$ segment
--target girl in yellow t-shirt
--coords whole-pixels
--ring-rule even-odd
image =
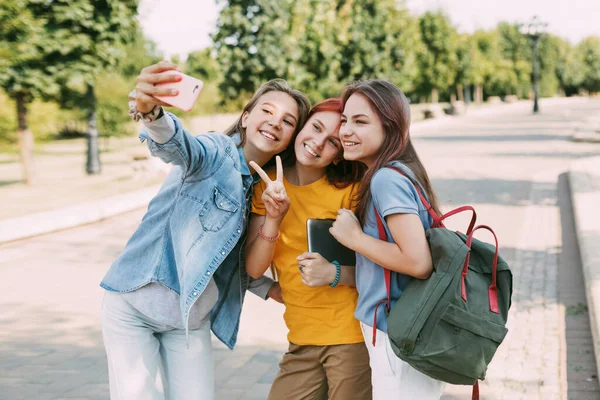
[[[343,106],[339,98],[324,100],[312,108],[307,122],[295,140],[295,160],[289,160],[283,169],[281,159],[277,158],[277,169],[265,172],[251,161],[250,165],[263,179],[255,185],[248,231],[246,270],[251,277],[259,279],[272,263],[276,271],[281,291],[281,300],[286,306],[284,318],[289,331],[288,338],[290,345],[280,364],[280,370],[271,388],[268,400],[291,399],[328,399],[332,400],[371,399],[371,373],[368,354],[359,323],[354,317],[358,296],[355,286],[355,267],[330,263],[317,253],[307,253],[306,221],[310,218],[335,219],[340,208],[353,209],[353,188],[362,176],[363,170],[361,164],[343,160],[342,147],[338,134]]]

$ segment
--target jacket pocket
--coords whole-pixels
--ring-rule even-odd
[[[198,216],[204,230],[207,231],[217,231],[221,229],[238,209],[240,205],[230,196],[220,188],[217,185],[213,190],[213,194],[209,200],[205,202],[200,211]]]
[[[472,314],[453,305],[449,304],[441,318],[438,322],[423,353],[424,359],[442,368],[476,379],[484,379],[487,366],[507,333],[507,329],[503,326]]]

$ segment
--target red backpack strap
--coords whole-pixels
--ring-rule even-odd
[[[472,393],[472,400],[480,400],[480,398],[478,380],[477,380],[473,386]]]
[[[414,183],[410,177],[402,170],[397,167],[389,166],[387,167],[396,171],[406,177],[412,183],[416,190],[422,203],[425,207],[432,218],[433,222],[431,226],[433,228],[441,227],[445,227],[443,223],[444,220],[456,214],[466,211],[471,211],[473,214],[469,225],[467,229],[467,236],[472,232],[475,226],[477,216],[475,211],[473,207],[469,206],[462,206],[450,211],[442,216],[438,216],[436,212],[433,209],[428,201],[425,197],[419,185]]]
[[[383,268],[384,272],[384,275],[387,297],[388,298],[377,303],[374,314],[373,333],[373,338],[372,343],[374,347],[376,344],[377,320],[377,314],[378,308],[381,304],[385,304],[388,311],[390,310],[391,306],[391,272],[388,268]],[[373,206],[376,218],[378,230],[379,239],[387,242],[387,236],[383,222],[375,206]]]
[[[433,221],[432,227],[444,227],[440,218],[436,213],[422,192],[421,188],[416,184],[411,179],[403,170],[398,167],[391,166],[386,167],[396,171],[407,178],[411,182],[415,188],[422,203],[428,212],[431,217],[432,217]]]
[[[488,225],[479,225],[471,231],[467,239],[466,246],[471,248],[474,232],[480,229],[487,230],[492,233],[495,241],[495,250],[492,267],[492,282],[488,288],[488,292],[490,311],[499,314],[497,283],[497,274],[498,254],[499,246],[497,237],[494,231]],[[466,286],[465,280],[467,275],[471,252],[469,252],[466,257],[462,272],[461,296],[465,302],[467,301]]]
[[[377,303],[374,314],[373,333],[373,347],[376,343],[377,319],[377,312],[378,308],[381,304],[385,304],[388,311],[391,309],[391,272],[388,268],[383,268],[386,288],[387,298]],[[407,178],[412,183],[416,190],[422,203],[425,207],[433,220],[432,226],[443,226],[441,219],[432,208],[430,204],[427,200],[418,186],[419,185],[414,184],[404,171],[397,167],[389,166],[388,168],[394,170]],[[383,221],[378,212],[375,206],[373,206],[377,223],[379,239],[387,242],[388,240]]]

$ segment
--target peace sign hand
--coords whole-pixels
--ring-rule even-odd
[[[290,205],[290,200],[285,190],[283,182],[283,170],[281,158],[277,155],[276,160],[276,178],[273,182],[261,167],[257,165],[254,161],[250,161],[249,164],[259,175],[266,184],[266,187],[262,194],[262,200],[266,210],[268,218],[274,219],[280,221],[285,217]]]

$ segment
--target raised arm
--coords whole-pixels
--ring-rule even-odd
[[[397,214],[389,215],[386,220],[394,241],[390,242],[384,241],[365,234],[360,227],[356,218],[350,210],[341,210],[330,232],[341,243],[366,257],[375,263],[390,270],[421,279],[426,279],[431,274],[433,266],[431,256],[423,227],[417,214]]]
[[[252,160],[249,164],[261,177],[266,188],[260,194],[261,198],[260,203],[256,197],[252,200],[254,205],[258,203],[265,211],[265,215],[260,215],[252,212],[249,223],[246,250],[246,267],[248,275],[256,279],[263,275],[271,264],[273,257],[277,240],[280,234],[280,225],[289,208],[290,202],[289,198],[286,193],[283,183],[283,172],[282,163],[279,155],[276,159],[277,169],[275,180],[271,180],[267,174]]]
[[[263,235],[271,237],[276,237],[279,230],[279,224],[271,220],[266,224],[266,217],[264,216],[252,213],[248,225],[248,233],[246,247],[246,269],[249,276],[255,279],[257,279],[265,273],[269,267],[273,258],[276,242],[264,240],[259,237],[258,230],[262,226]]]
[[[214,138],[207,135],[202,135],[195,137],[186,131],[178,118],[171,114],[165,113],[162,107],[168,105],[154,96],[162,96],[177,95],[177,90],[164,88],[156,84],[181,81],[181,76],[171,72],[180,71],[179,67],[165,60],[157,64],[144,68],[136,79],[137,83],[135,91],[130,94],[130,112],[134,118],[141,118],[144,124],[144,128],[139,136],[142,141],[147,141],[150,152],[165,162],[182,167],[186,172],[186,176],[204,169],[205,165],[212,165],[211,158],[217,156],[217,152],[220,147]],[[208,175],[215,171],[203,171]]]

